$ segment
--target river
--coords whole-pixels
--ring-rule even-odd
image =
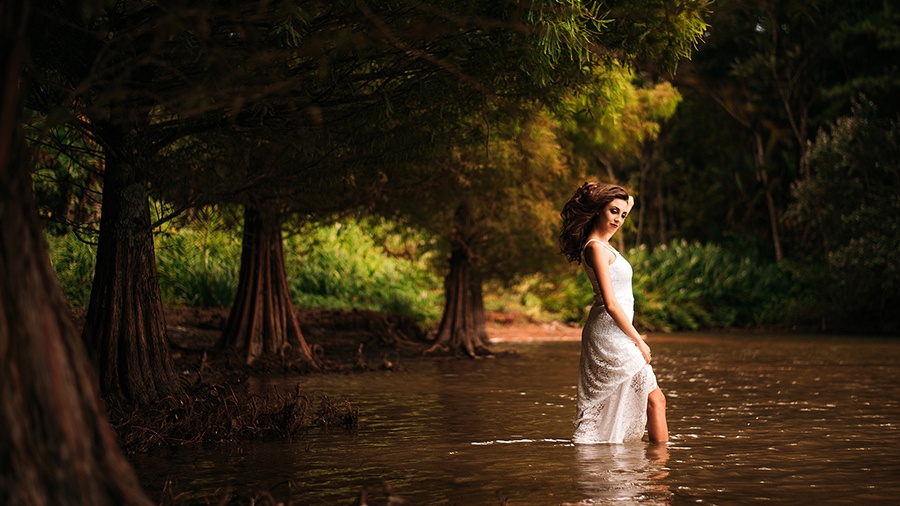
[[[500,343],[498,350],[516,350],[515,356],[480,360],[432,360],[401,363],[401,371],[306,376],[281,380],[281,390],[301,383],[303,390],[351,400],[360,408],[360,428],[355,431],[317,429],[295,440],[160,449],[131,458],[150,497],[159,498],[167,480],[192,503],[205,504],[229,488],[271,491],[274,497],[305,505],[350,505],[362,487],[387,482],[397,494],[418,505],[500,505],[615,504],[849,504],[882,503],[900,498],[900,386],[900,339],[812,336],[675,334],[650,337],[657,379],[667,396],[670,443],[664,446],[635,442],[622,445],[572,445],[571,440],[579,342]]]

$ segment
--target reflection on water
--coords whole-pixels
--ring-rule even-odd
[[[291,388],[299,381],[306,391],[348,398],[359,404],[362,425],[357,432],[315,432],[296,440],[169,449],[134,456],[135,467],[151,496],[159,494],[168,480],[200,505],[226,488],[268,490],[276,497],[310,505],[349,504],[362,487],[387,481],[397,493],[416,504],[496,505],[505,499],[510,505],[615,504],[879,503],[900,497],[900,434],[897,423],[900,418],[900,342],[890,340],[811,337],[683,335],[653,337],[654,369],[667,396],[671,443],[662,447],[641,442],[618,445],[573,445],[571,441],[579,347],[574,341],[502,345],[519,350],[518,356],[492,360],[437,360],[406,363],[407,371],[301,377],[275,385],[255,384],[254,389]]]
[[[631,502],[662,505],[671,504],[673,495],[664,480],[669,474],[666,465],[670,455],[667,445],[638,442],[631,442],[622,444],[575,445],[575,483],[586,498],[577,504],[601,504]]]

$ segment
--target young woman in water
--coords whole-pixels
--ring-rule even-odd
[[[665,398],[659,387],[652,367],[650,349],[633,325],[634,303],[631,266],[610,244],[610,239],[621,226],[635,202],[621,186],[585,182],[565,205],[561,214],[563,223],[559,238],[560,248],[570,262],[582,263],[593,288],[594,302],[583,330],[578,383],[574,443],[621,443],[627,440],[642,438],[646,427],[650,442],[664,442],[669,439],[665,411]]]

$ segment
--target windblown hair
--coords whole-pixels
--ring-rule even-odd
[[[629,196],[626,190],[620,186],[587,182],[576,190],[573,196],[565,205],[561,213],[562,221],[562,227],[558,237],[560,250],[566,257],[569,262],[576,262],[580,264],[582,260],[582,252],[588,236],[595,225],[597,217],[609,203],[616,199],[628,200]]]

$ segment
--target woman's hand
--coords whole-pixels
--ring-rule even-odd
[[[642,335],[640,341],[636,344],[641,352],[647,364],[651,364],[651,354],[649,346],[644,342],[645,336]]]

